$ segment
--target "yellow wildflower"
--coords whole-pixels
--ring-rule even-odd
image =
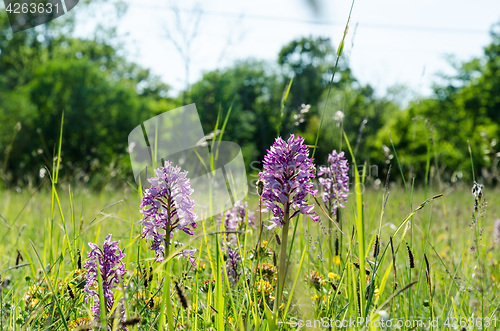
[[[328,272],[328,277],[331,279],[337,280],[340,279],[340,276],[332,272],[330,272],[329,274]]]
[[[334,256],[333,259],[333,264],[336,265],[340,265],[340,256]]]
[[[86,317],[81,317],[67,324],[70,330],[78,330],[83,329],[80,327],[90,327],[91,324],[88,318]]]
[[[378,299],[380,294],[380,290],[379,290],[378,286],[375,286],[375,289],[373,295],[376,299]]]

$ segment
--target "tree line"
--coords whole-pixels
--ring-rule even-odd
[[[0,163],[1,185],[10,186],[40,183],[42,175],[52,168],[60,133],[61,118],[64,110],[61,168],[62,179],[99,188],[106,184],[132,181],[129,157],[127,151],[127,137],[132,129],[149,118],[166,111],[182,106],[183,102],[196,104],[205,133],[213,132],[219,115],[223,117],[231,110],[223,138],[240,144],[249,170],[252,161],[261,159],[278,134],[285,137],[292,133],[303,135],[309,145],[314,143],[322,111],[326,105],[326,115],[316,156],[316,164],[324,164],[328,153],[334,149],[347,149],[342,135],[344,129],[360,165],[365,162],[386,171],[390,163],[395,164],[395,149],[406,178],[415,177],[421,184],[425,181],[454,182],[471,178],[469,144],[473,153],[476,177],[483,177],[489,184],[498,181],[500,102],[500,34],[494,26],[491,31],[491,44],[484,48],[484,56],[456,65],[456,75],[446,78],[446,84],[436,85],[432,96],[415,100],[404,109],[388,95],[380,97],[370,85],[360,83],[350,70],[348,59],[341,59],[328,101],[326,96],[335,58],[335,48],[329,39],[318,37],[301,37],[283,46],[275,61],[240,60],[227,67],[203,73],[202,77],[177,97],[169,96],[170,86],[147,69],[127,60],[120,45],[111,39],[97,36],[92,39],[77,38],[54,23],[53,29],[38,28],[12,34],[5,13],[0,13]]]

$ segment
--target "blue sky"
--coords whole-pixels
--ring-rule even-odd
[[[266,0],[240,1],[212,0],[196,1],[192,0],[180,1],[126,0],[130,6],[127,12],[120,20],[118,32],[125,44],[129,58],[152,70],[177,91],[184,86],[185,77],[184,62],[173,44],[166,36],[168,30],[173,37],[182,42],[176,29],[174,7],[179,8],[183,27],[189,29],[193,24],[194,17],[193,8],[200,8],[202,12],[196,35],[191,44],[189,81],[194,82],[201,77],[202,72],[229,65],[235,60],[250,57],[271,60],[275,60],[281,47],[295,38],[309,35],[330,37],[337,46],[341,37],[351,3],[346,0],[323,0],[319,16],[314,14],[305,0]],[[375,87],[378,93],[383,95],[388,87],[398,84],[406,84],[416,93],[429,94],[432,83],[437,81],[435,74],[439,72],[452,73],[452,69],[445,59],[445,54],[451,54],[463,61],[482,54],[482,48],[490,42],[488,31],[493,23],[500,21],[500,1],[484,0],[421,0],[417,1],[399,0],[356,0],[347,39],[346,51],[351,53],[350,63],[354,73],[361,83],[368,83]],[[80,24],[80,34],[86,30],[85,24]],[[351,50],[352,40],[355,46]]]

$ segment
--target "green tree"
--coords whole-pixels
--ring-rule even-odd
[[[31,182],[39,180],[38,175],[40,169],[46,165],[51,170],[55,147],[59,139],[60,123],[63,109],[65,113],[63,136],[62,176],[72,180],[91,181],[97,186],[102,184],[101,179],[121,176],[121,182],[126,179],[130,169],[128,155],[126,151],[128,134],[136,126],[150,117],[179,106],[174,100],[166,97],[169,87],[148,71],[128,61],[122,56],[118,55],[117,48],[98,39],[92,40],[75,39],[69,35],[57,34],[47,43],[36,28],[14,34],[10,30],[6,16],[3,12],[0,16],[0,42],[2,46],[0,56],[0,70],[5,74],[0,77],[0,133],[0,150],[4,152],[2,160],[9,156],[7,166],[1,170],[4,179],[11,183]],[[11,149],[9,145],[17,122],[21,122],[22,130],[17,134]]]
[[[498,181],[498,169],[499,151],[498,144],[500,128],[500,24],[496,24],[491,31],[492,42],[484,50],[484,56],[463,63],[455,64],[456,74],[445,78],[445,84],[435,86],[433,96],[411,103],[405,111],[391,119],[379,133],[377,143],[378,149],[384,144],[390,144],[388,132],[390,130],[401,160],[406,170],[413,169],[415,175],[423,181],[427,170],[432,178],[455,181],[460,178],[472,179],[468,142],[471,146],[474,159],[475,175],[489,182]],[[426,166],[429,159],[430,166]]]
[[[260,160],[269,146],[276,137],[276,129],[279,118],[279,107],[283,84],[275,73],[277,68],[271,64],[260,61],[249,60],[237,62],[225,70],[217,70],[205,73],[200,81],[192,85],[190,95],[192,102],[196,103],[203,127],[206,133],[214,131],[219,111],[223,111],[219,126],[220,128],[231,105],[232,109],[224,135],[224,140],[231,140],[241,145],[248,165],[253,160]]]

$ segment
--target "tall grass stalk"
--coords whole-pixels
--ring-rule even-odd
[[[477,263],[477,267],[480,269],[481,275],[479,278],[481,287],[479,291],[481,295],[481,318],[484,318],[484,266],[483,264],[485,259],[484,254],[484,250],[481,246],[481,242],[479,222],[479,211],[474,210],[473,214],[473,218],[475,234],[475,242]],[[467,141],[470,158],[473,180],[474,185],[475,183],[475,176],[473,156],[472,151],[469,140]],[[481,328],[483,331],[484,326],[482,323]]]
[[[355,216],[356,231],[358,235],[359,263],[359,273],[360,283],[358,295],[359,295],[359,305],[360,315],[364,313],[364,308],[369,309],[365,305],[366,299],[364,293],[366,285],[365,255],[365,231],[364,226],[363,203],[363,192],[361,191],[363,188],[361,184],[360,176],[354,154],[352,150],[347,136],[344,131],[344,138],[349,151],[351,155],[355,171],[354,175],[355,183],[356,207],[357,212]],[[363,172],[365,175],[366,166],[365,164]],[[364,180],[364,174],[362,179]]]
[[[21,129],[21,123],[19,122],[15,125],[14,130],[14,132],[12,136],[11,140],[8,146],[7,146],[5,155],[1,174],[0,178],[5,182],[4,176],[7,165],[8,160],[13,146],[14,140],[17,134]]]
[[[281,101],[280,114],[280,118],[277,131],[277,135],[279,138],[281,131],[282,127],[282,123],[283,119],[284,111],[285,104],[289,94],[293,81],[294,77],[292,77],[289,82],[286,86],[283,93]]]
[[[171,300],[170,281],[170,267],[171,263],[170,256],[170,223],[167,223],[167,227],[166,234],[164,242],[165,246],[165,252],[164,254],[166,262],[163,269],[164,275],[164,281],[162,297],[160,312],[158,323],[160,330],[164,330],[165,326],[165,307],[167,316],[168,330],[170,331],[174,331],[174,324],[173,317]],[[168,213],[170,216],[170,209]]]
[[[66,331],[70,331],[64,314],[58,297],[52,285],[50,278],[49,278],[38,252],[35,246],[31,240],[30,239],[30,244],[33,250],[34,251],[39,263],[40,263],[44,278],[53,296],[57,309],[59,312],[62,323]]]
[[[319,139],[322,126],[328,103],[329,98],[333,84],[334,79],[338,66],[339,61],[343,51],[345,39],[348,32],[349,25],[354,4],[355,0],[353,0],[350,9],[348,18],[345,27],[342,39],[338,47],[335,64],[333,70],[332,76],[329,85],[327,95],[325,100],[323,109],[318,129],[312,154],[312,158],[314,158]]]

